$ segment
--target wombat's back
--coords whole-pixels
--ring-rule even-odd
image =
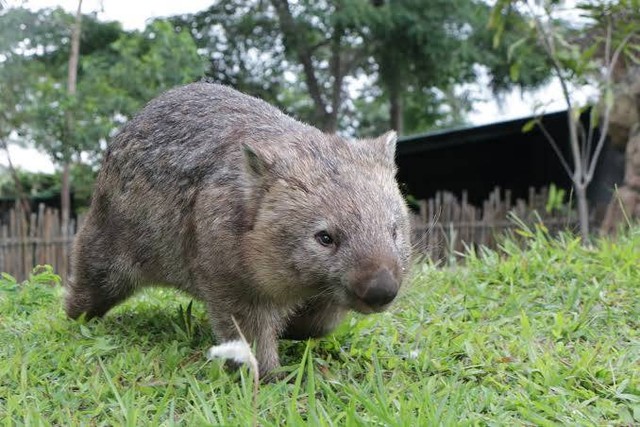
[[[84,235],[99,229],[119,270],[134,271],[146,281],[166,282],[179,286],[193,282],[189,276],[189,262],[196,255],[192,253],[196,244],[194,208],[202,192],[216,189],[225,199],[213,204],[211,215],[215,215],[222,229],[241,232],[245,215],[243,205],[242,144],[253,141],[262,144],[277,144],[282,135],[320,133],[316,129],[297,122],[265,102],[220,85],[207,83],[195,83],[171,90],[152,101],[117,133],[109,146],[94,191],[94,198],[85,226],[75,246],[81,248]],[[96,238],[86,239],[94,244]]]
[[[283,135],[309,132],[318,133],[317,129],[299,123],[263,101],[243,94],[225,86],[203,82],[188,85],[171,90],[153,100],[122,129],[109,146],[104,163],[106,174],[117,166],[117,174],[129,177],[140,174],[150,181],[171,187],[185,179],[192,185],[204,176],[209,176],[223,168],[235,169],[241,162],[236,161],[241,154],[240,145],[250,141],[276,142]]]

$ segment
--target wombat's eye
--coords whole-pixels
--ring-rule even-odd
[[[397,224],[393,224],[392,226],[392,230],[391,231],[393,240],[396,240],[397,236]]]
[[[316,239],[321,245],[326,246],[331,246],[334,242],[333,238],[330,236],[328,232],[323,230],[315,234]]]

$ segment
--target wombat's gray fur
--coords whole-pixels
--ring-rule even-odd
[[[278,367],[277,338],[282,337],[298,339],[325,335],[335,328],[349,308],[364,313],[383,311],[395,297],[408,266],[410,247],[408,212],[395,180],[395,132],[390,132],[377,139],[347,140],[296,121],[268,104],[224,86],[202,82],[171,90],[152,101],[115,136],[105,155],[87,218],[75,241],[72,256],[72,275],[67,286],[66,311],[71,318],[100,316],[147,284],[163,284],[177,287],[205,301],[215,335],[222,341],[237,339],[238,333],[232,322],[233,315],[247,339],[255,345],[261,376]]]

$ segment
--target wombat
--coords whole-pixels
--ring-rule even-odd
[[[65,296],[66,313],[72,318],[101,316],[145,285],[166,285],[177,287],[204,301],[215,335],[222,342],[239,338],[232,315],[249,342],[255,345],[261,377],[279,366],[277,338],[301,339],[324,336],[336,327],[349,309],[364,313],[381,312],[394,300],[410,263],[409,213],[395,179],[395,131],[374,139],[347,140],[299,122],[261,100],[240,93],[223,85],[201,82],[175,88],[154,99],[120,130],[110,143],[98,175],[90,208],[74,242],[71,261],[72,269]]]

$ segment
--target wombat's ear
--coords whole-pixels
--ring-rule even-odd
[[[252,178],[260,180],[265,176],[269,168],[268,162],[264,159],[252,148],[245,144],[243,144],[243,152],[247,170],[251,174]]]
[[[392,130],[375,139],[374,142],[376,148],[384,157],[387,161],[393,164],[395,160],[395,156],[397,137],[397,133],[393,130]]]

